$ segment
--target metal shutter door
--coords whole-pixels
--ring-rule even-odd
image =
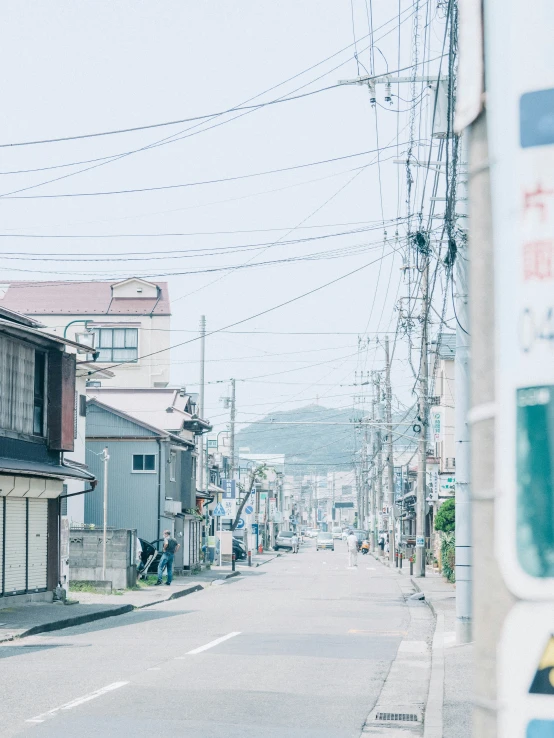
[[[26,588],[26,506],[27,500],[23,498],[8,498],[6,499],[5,552],[5,584],[4,588],[5,594],[12,594],[18,592],[24,592]]]
[[[47,516],[48,500],[29,499],[28,524],[28,591],[44,590],[47,586]]]

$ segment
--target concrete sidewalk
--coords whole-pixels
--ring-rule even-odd
[[[29,603],[0,610],[0,643],[40,633],[71,627],[106,618],[124,614],[135,609],[141,609],[170,600],[173,600],[204,589],[233,577],[239,576],[239,572],[234,573],[228,570],[205,570],[198,575],[175,578],[171,586],[148,586],[135,590],[130,590],[117,594],[106,594],[75,591],[69,591],[68,598],[76,604],[48,603]]]
[[[473,667],[473,643],[456,644],[456,592],[455,585],[448,582],[439,574],[427,566],[425,578],[412,578],[415,587],[425,594],[425,600],[435,615],[437,623],[436,635],[433,647],[438,663],[442,662],[443,678],[442,705],[442,729],[441,738],[468,738],[471,734]]]
[[[235,561],[236,570],[242,572],[249,569],[259,567],[282,555],[280,553],[268,551],[261,554],[257,553],[251,556],[252,566],[250,567],[245,559]],[[220,568],[216,561],[211,567],[211,572],[230,572],[232,568],[230,563],[224,563]]]
[[[411,582],[415,590],[424,594],[426,603],[434,615],[436,624],[433,642],[431,674],[425,717],[424,738],[468,738],[471,734],[473,667],[473,643],[457,645],[456,640],[456,584],[449,583],[437,572],[430,567],[426,567],[426,576],[422,578],[411,577],[409,573],[409,562],[404,562],[403,568],[390,567],[389,560],[375,554],[375,558],[406,582]]]

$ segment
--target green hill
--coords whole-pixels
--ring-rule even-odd
[[[302,474],[312,471],[323,474],[331,470],[347,470],[352,468],[353,455],[360,447],[362,435],[354,423],[354,410],[326,408],[318,405],[310,405],[303,408],[273,413],[241,430],[236,437],[236,449],[248,448],[251,453],[285,453],[287,473]],[[329,423],[320,425],[313,425],[309,423]],[[341,423],[341,425],[332,425],[331,423]],[[268,425],[272,421],[276,425]]]
[[[287,473],[297,475],[312,473],[325,474],[329,471],[346,471],[352,468],[355,455],[362,447],[363,432],[355,421],[360,421],[360,416],[356,417],[354,409],[340,409],[328,408],[317,405],[311,405],[287,411],[273,413],[241,430],[236,437],[236,447],[238,452],[247,448],[250,453],[285,454]],[[402,423],[398,430],[402,435],[395,439],[395,443],[403,447],[407,444],[416,448],[417,440],[411,428],[404,425],[415,419],[415,409],[408,414],[397,412],[393,414],[393,423]]]

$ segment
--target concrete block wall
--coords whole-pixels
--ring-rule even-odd
[[[71,528],[69,536],[69,559],[70,581],[95,581],[102,580],[102,566],[103,536],[101,528]],[[127,529],[108,529],[106,540],[106,568],[105,581],[111,581],[113,589],[123,589],[134,586],[136,582],[136,531]]]

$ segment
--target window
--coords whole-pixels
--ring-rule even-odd
[[[94,328],[95,340],[95,348],[99,353],[97,361],[105,363],[116,362],[136,362],[138,359],[138,328]]]
[[[170,481],[175,481],[176,479],[176,453],[174,452],[170,452],[169,461],[169,471]]]
[[[44,435],[44,421],[45,399],[45,354],[35,350],[34,386],[34,399],[33,422],[33,434],[41,436]]]
[[[132,472],[152,473],[156,471],[156,458],[155,454],[133,454]]]

